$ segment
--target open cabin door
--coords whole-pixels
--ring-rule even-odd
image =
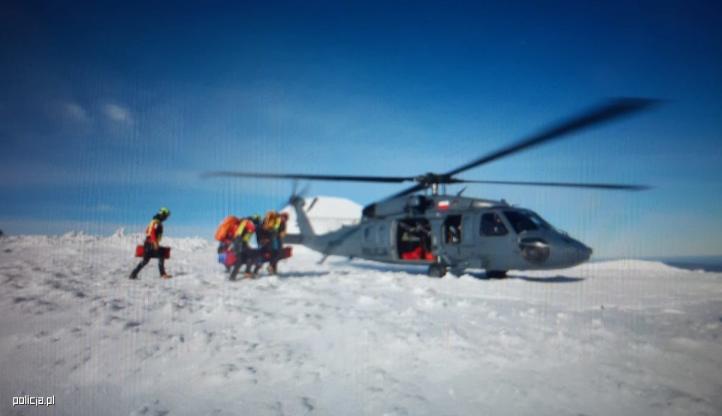
[[[395,224],[396,255],[398,260],[413,262],[426,262],[433,261],[432,246],[432,234],[431,225],[426,218],[418,217],[420,218],[407,218],[397,220]]]
[[[473,252],[476,245],[476,236],[474,232],[476,215],[471,215],[453,214],[447,216],[444,220],[441,228],[442,244],[444,248],[444,254],[447,258],[446,260],[452,263],[460,263]]]

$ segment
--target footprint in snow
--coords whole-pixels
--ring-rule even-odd
[[[137,329],[141,324],[141,322],[137,321],[128,321],[124,326],[124,330],[130,330]]]
[[[222,372],[222,374],[224,378],[230,378],[230,374],[237,373],[239,370],[238,366],[232,363],[226,363],[228,364],[224,364],[221,366]]]
[[[302,406],[306,409],[307,413],[312,412],[315,408],[315,407],[313,399],[305,396],[301,398]]]
[[[146,405],[135,411],[131,413],[130,412],[130,416],[164,416],[169,415],[170,411],[161,407],[159,404],[159,400],[155,400],[152,404]]]

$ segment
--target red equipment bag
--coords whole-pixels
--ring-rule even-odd
[[[413,250],[401,253],[401,258],[404,260],[433,260],[434,258],[433,253],[424,251],[420,246],[413,249]]]
[[[220,262],[229,267],[234,265],[236,261],[236,255],[234,251],[230,250],[220,254],[219,257]]]
[[[169,259],[170,257],[171,248],[169,247],[165,247],[161,246],[160,248],[159,246],[159,255],[157,254],[151,257],[157,257],[161,256],[165,259]],[[136,248],[135,253],[135,257],[143,257],[144,255],[144,245],[137,245]]]

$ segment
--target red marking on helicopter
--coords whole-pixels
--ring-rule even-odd
[[[442,200],[437,203],[437,210],[440,211],[446,211],[448,210],[450,206],[450,202],[447,200]]]

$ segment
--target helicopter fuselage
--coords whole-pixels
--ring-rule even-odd
[[[360,223],[323,235],[315,235],[305,214],[302,201],[296,201],[294,205],[302,234],[301,243],[326,255],[336,255],[399,264],[440,265],[457,274],[466,269],[484,269],[490,271],[554,269],[575,266],[589,259],[592,252],[590,248],[553,227],[531,210],[509,205],[505,202],[446,195],[410,195],[366,206]]]

